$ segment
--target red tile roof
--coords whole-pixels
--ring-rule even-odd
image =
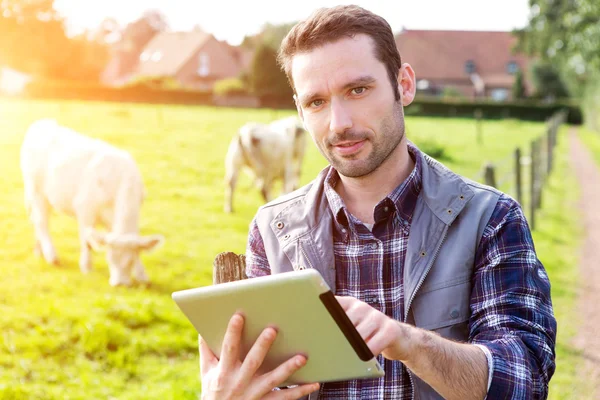
[[[396,36],[396,42],[403,61],[409,63],[414,68],[417,80],[422,79],[455,82],[469,79],[468,75],[465,70],[465,65],[468,60],[473,61],[477,72],[488,86],[494,86],[511,87],[514,77],[507,72],[507,64],[514,61],[522,71],[527,72],[528,57],[517,54],[513,54],[512,50],[517,40],[510,32],[470,31],[405,30]]]
[[[210,34],[200,31],[192,31],[190,32],[161,32],[154,36],[150,42],[145,47],[140,55],[140,59],[137,71],[137,75],[142,76],[175,76],[190,58],[211,38]]]

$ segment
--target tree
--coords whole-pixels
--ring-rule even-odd
[[[277,53],[273,48],[263,43],[255,51],[251,66],[249,77],[249,84],[251,92],[259,96],[279,96],[283,97],[288,96],[292,99],[293,92],[288,82],[285,74],[280,68],[276,61]]]
[[[535,91],[534,97],[541,99],[549,99],[564,98],[569,96],[569,94],[557,68],[551,64],[546,62],[537,62],[532,65],[531,70],[532,83]]]
[[[6,65],[30,74],[44,76],[60,68],[57,64],[61,63],[57,56],[62,54],[66,50],[69,41],[65,34],[63,22],[53,8],[53,0],[1,0],[0,5],[0,59]]]
[[[600,0],[530,0],[531,12],[528,26],[515,32],[519,40],[518,49],[530,54],[539,56],[542,60],[550,63],[556,67],[561,77],[571,93],[583,100],[584,119],[589,123],[598,124],[595,128],[600,128],[600,99],[600,30],[600,25],[598,21],[600,14]]]
[[[521,70],[518,70],[515,76],[515,77],[512,88],[512,98],[515,99],[524,99],[526,96],[526,90],[524,84],[523,75]]]

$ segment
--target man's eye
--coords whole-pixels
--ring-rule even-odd
[[[323,100],[316,100],[312,101],[309,105],[311,107],[318,107],[322,105],[324,103]]]
[[[352,89],[352,93],[358,95],[363,94],[366,90],[366,88],[364,87],[359,87]]]

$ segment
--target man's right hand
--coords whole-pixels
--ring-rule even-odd
[[[202,390],[202,399],[217,399],[221,400],[238,399],[266,399],[270,400],[281,399],[297,399],[319,389],[319,383],[307,384],[284,390],[275,391],[274,388],[286,381],[287,378],[306,364],[306,358],[301,355],[297,355],[288,360],[270,372],[258,376],[257,371],[262,364],[277,334],[276,330],[272,328],[266,328],[260,335],[243,361],[240,361],[240,354],[241,340],[244,323],[243,317],[238,314],[234,314],[229,323],[223,342],[220,359],[217,358],[204,341],[200,338],[200,359]]]

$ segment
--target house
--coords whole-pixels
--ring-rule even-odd
[[[242,71],[249,63],[250,57],[243,49],[231,47],[227,42],[217,40],[213,35],[197,29],[189,32],[158,32],[141,51],[133,79],[171,78],[183,87],[198,90],[211,90],[216,81],[227,78],[238,77]]]
[[[131,80],[135,75],[136,69],[139,63],[139,57],[142,50],[149,42],[163,27],[157,22],[150,18],[143,18],[128,24],[120,34],[120,38],[111,47],[111,58],[101,75],[100,79],[103,84],[110,86],[120,86],[125,84]]]
[[[518,40],[510,32],[472,31],[404,30],[396,36],[396,42],[403,62],[409,63],[415,71],[418,92],[431,95],[439,95],[450,92],[456,92],[467,98],[485,97],[500,101],[510,99],[513,84],[517,71],[522,70],[526,93],[532,93],[532,86],[528,78],[530,59],[521,54],[513,54],[513,48]]]

